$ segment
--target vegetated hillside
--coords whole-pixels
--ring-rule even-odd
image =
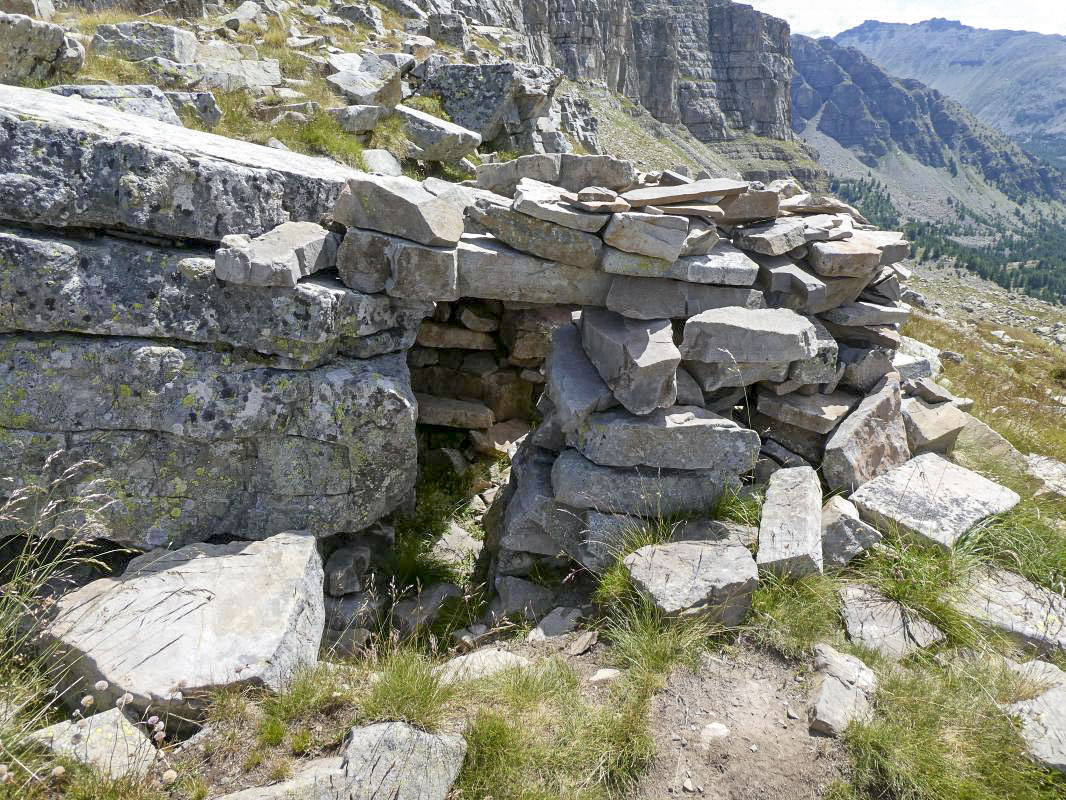
[[[933,19],[910,25],[868,21],[835,37],[839,44],[857,48],[893,75],[917,79],[957,100],[983,122],[1011,135],[1033,152],[1066,167],[1066,37],[1022,31],[978,29],[944,19]]]

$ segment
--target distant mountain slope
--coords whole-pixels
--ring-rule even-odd
[[[918,80],[958,101],[982,121],[1014,137],[1032,151],[1065,167],[1066,163],[1066,37],[1021,31],[977,29],[944,19],[933,19],[912,25],[868,21],[835,37],[839,44],[857,48],[891,74]]]
[[[792,36],[792,51],[795,67],[792,90],[794,130],[823,155],[822,165],[842,177],[859,177],[866,171],[888,182],[895,198],[906,201],[906,195],[914,195],[915,207],[902,209],[917,217],[937,217],[944,211],[929,201],[942,194],[945,205],[966,204],[985,214],[1006,198],[1016,203],[1057,198],[1063,192],[1062,175],[1022,150],[1008,137],[984,125],[957,102],[915,80],[895,79],[857,49],[841,46],[830,38],[816,39],[798,35]]]

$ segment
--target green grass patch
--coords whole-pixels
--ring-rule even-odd
[[[1025,498],[1013,510],[985,521],[970,532],[967,537],[968,548],[984,560],[1020,574],[1037,584],[1062,594],[1066,593],[1066,536],[1063,525],[1066,508],[1062,500],[1047,496]]]
[[[372,132],[370,139],[370,147],[376,149],[384,149],[393,155],[397,160],[402,161],[409,157],[411,150],[411,143],[407,136],[405,120],[398,115],[392,115],[379,121]]]
[[[603,630],[604,635],[611,645],[610,658],[619,667],[627,670],[629,679],[641,686],[655,687],[676,667],[697,668],[701,654],[706,650],[716,629],[709,621],[698,617],[689,618],[668,616],[659,611],[649,599],[638,597],[610,614]]]
[[[439,729],[457,692],[456,686],[442,683],[435,670],[435,664],[426,656],[410,647],[401,647],[383,655],[377,663],[371,665],[375,670],[376,674],[365,694],[359,701],[360,718],[367,723],[393,720],[406,722],[428,731]]]
[[[446,121],[451,122],[452,120],[450,116],[444,109],[439,97],[434,95],[416,95],[407,99],[403,104]]]
[[[764,575],[753,597],[753,610],[748,622],[750,634],[758,641],[789,658],[804,658],[809,656],[813,645],[821,641],[840,641],[842,633],[839,592],[842,582],[831,575],[815,574],[796,580],[790,580]]]

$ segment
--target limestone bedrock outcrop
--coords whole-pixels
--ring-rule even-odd
[[[175,725],[201,717],[212,691],[234,684],[280,690],[299,668],[316,663],[325,621],[322,589],[323,569],[314,538],[300,533],[282,533],[261,542],[236,542],[225,545],[197,544],[171,551],[152,551],[134,559],[120,577],[100,579],[59,598],[55,617],[44,632],[44,643],[67,668],[73,705],[99,681],[107,681],[108,689],[94,692],[98,702],[111,706],[126,693],[133,697],[130,707],[140,713],[168,714]]]

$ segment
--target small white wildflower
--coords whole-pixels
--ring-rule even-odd
[[[134,698],[131,693],[127,692],[120,697],[117,702],[117,706],[121,709],[133,702]]]
[[[66,771],[63,766],[56,766],[51,772],[51,777],[55,780],[60,780],[64,778]]]
[[[153,715],[148,718],[147,723],[149,726],[153,726],[160,721],[158,715]]]
[[[155,732],[161,731],[165,729],[165,725],[166,724],[161,721],[156,723],[153,729]]]
[[[159,731],[154,734],[152,738],[158,743],[162,742],[166,737],[166,733],[163,731]]]
[[[167,769],[162,776],[162,782],[165,786],[169,786],[173,784],[177,781],[178,776],[176,771],[172,769]]]
[[[99,680],[94,685],[94,690],[100,692],[106,691],[109,687],[109,683],[104,680]]]
[[[80,704],[82,707],[87,709],[93,706],[95,701],[91,695],[86,695],[81,699]]]
[[[6,764],[0,764],[0,781],[1,783],[8,774],[8,768]]]

